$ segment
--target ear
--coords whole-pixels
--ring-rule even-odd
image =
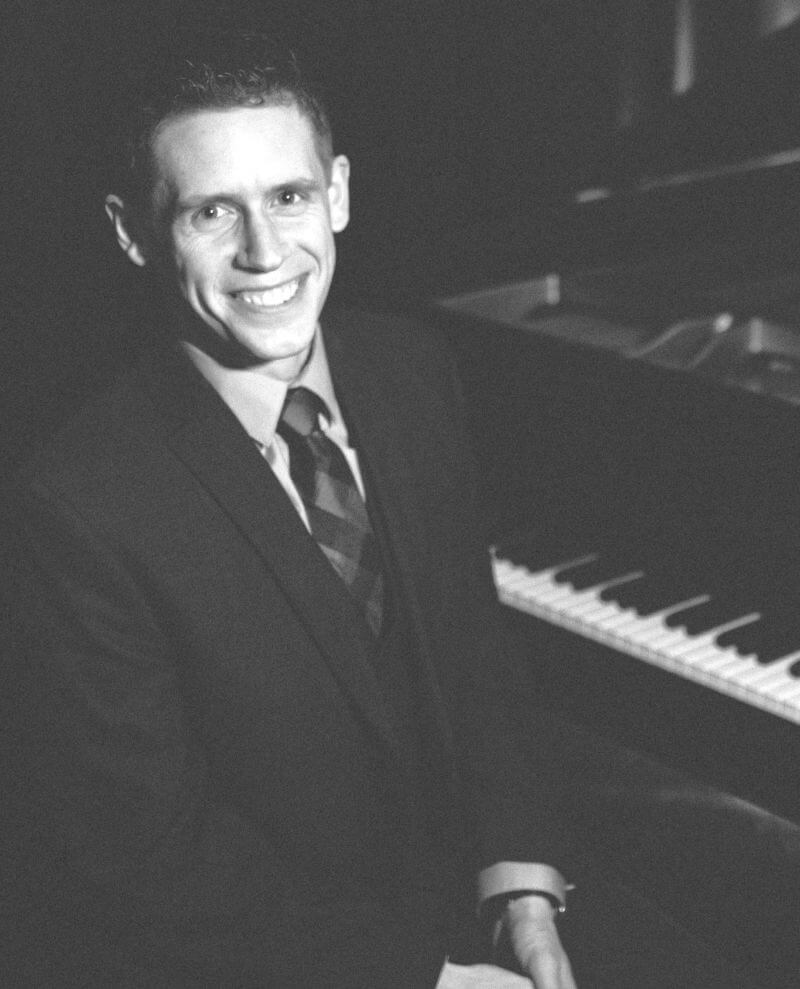
[[[328,188],[328,195],[330,210],[332,230],[337,233],[345,229],[349,221],[349,187],[350,165],[348,158],[341,155],[334,158],[331,165],[331,176]]]
[[[105,202],[105,211],[114,228],[119,245],[128,258],[137,266],[144,267],[146,263],[146,257],[140,237],[134,233],[136,224],[132,221],[131,212],[122,200],[117,195],[107,195]]]

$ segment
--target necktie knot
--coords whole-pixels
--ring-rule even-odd
[[[318,429],[319,414],[327,411],[324,401],[312,391],[303,387],[289,389],[281,414],[279,426],[287,427],[299,435],[305,437],[309,436]]]

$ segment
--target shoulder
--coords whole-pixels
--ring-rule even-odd
[[[322,322],[327,346],[338,347],[348,363],[363,364],[367,373],[371,372],[393,377],[436,378],[449,383],[453,376],[455,363],[446,339],[436,326],[420,318],[394,312],[339,308],[325,313]]]
[[[406,313],[375,308],[351,308],[342,306],[325,310],[322,321],[325,329],[338,334],[387,343],[401,341],[413,342],[421,346],[436,346],[443,339],[437,330],[420,317]]]
[[[338,311],[333,320],[322,320],[333,381],[346,409],[360,408],[365,416],[370,413],[376,421],[393,424],[394,442],[410,443],[409,461],[420,463],[427,450],[428,472],[437,472],[436,463],[455,463],[458,458],[467,467],[471,453],[466,431],[466,411],[455,362],[438,331],[423,321],[393,314],[359,312],[352,315]]]
[[[114,380],[95,393],[86,395],[80,406],[74,411],[16,465],[5,486],[12,492],[48,492],[66,501],[89,506],[113,498],[116,491],[137,489],[142,485],[148,462],[152,465],[159,456],[160,436],[163,432],[152,404],[139,383],[137,370],[132,368],[123,372]]]

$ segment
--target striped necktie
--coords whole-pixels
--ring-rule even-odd
[[[319,428],[319,414],[328,412],[323,400],[306,388],[299,387],[289,390],[277,429],[289,448],[291,478],[306,508],[311,533],[362,609],[369,627],[376,636],[380,633],[384,600],[384,583],[378,543],[371,526],[364,501],[342,450]]]

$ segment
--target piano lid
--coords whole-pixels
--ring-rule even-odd
[[[689,254],[635,266],[616,266],[547,275],[442,299],[439,304],[443,309],[576,344],[609,351],[621,357],[704,376],[724,384],[800,405],[800,272],[794,270],[753,272],[743,279],[740,260],[730,258],[719,260]]]

